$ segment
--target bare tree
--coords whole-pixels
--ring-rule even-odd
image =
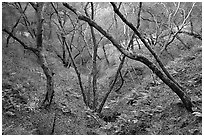
[[[93,106],[92,106],[95,111],[97,104],[97,98],[98,98],[96,94],[98,93],[96,93],[97,91],[97,55],[98,45],[96,41],[96,37],[95,35],[94,28],[91,26],[90,25],[92,39],[93,43],[93,53],[92,62],[93,60],[92,67],[92,73],[91,71],[92,79],[92,84],[93,100]],[[87,11],[87,7],[89,3],[86,4],[85,9],[86,16],[90,17],[93,21],[94,17],[94,5],[91,1],[90,5],[91,3],[91,18],[89,15]]]
[[[3,31],[7,33],[7,34],[18,42],[22,45],[24,49],[26,49],[30,51],[36,55],[39,61],[39,65],[40,65],[46,77],[46,86],[47,84],[46,94],[45,98],[43,102],[43,105],[48,106],[51,104],[54,94],[54,84],[53,77],[54,73],[53,70],[50,69],[46,59],[46,55],[43,43],[43,34],[42,36],[43,28],[43,17],[44,3],[32,3],[31,1],[30,5],[32,6],[35,11],[35,15],[37,22],[36,26],[36,30],[35,35],[36,33],[35,41],[36,47],[28,46],[28,44],[27,43],[22,41],[21,39],[17,37],[11,32],[4,28],[3,27]],[[22,14],[24,21],[28,23],[29,25],[29,20],[27,20],[27,19],[24,12],[20,13]],[[30,32],[31,28],[27,24],[26,28],[27,27],[30,34],[32,34],[32,32]]]
[[[145,57],[141,55],[138,55],[127,50],[122,46],[108,33],[101,27],[95,22],[88,17],[83,15],[73,7],[71,6],[67,3],[63,3],[63,5],[74,13],[78,18],[79,19],[84,21],[88,23],[96,29],[108,39],[109,39],[116,48],[126,56],[129,58],[143,63],[151,69],[162,81],[166,84],[180,97],[184,104],[187,110],[191,111],[192,113],[192,105],[191,100],[180,87],[176,84],[169,78],[158,69],[155,64],[153,64],[150,60]],[[126,19],[121,13],[115,4],[116,3],[111,3],[111,4],[113,7],[114,11],[121,19],[124,23],[134,31],[135,35],[137,35],[143,43],[148,49],[155,58],[156,58],[157,62],[160,61],[158,57],[155,53],[150,47],[149,45],[143,37],[140,32],[138,32],[137,28],[135,28],[133,24],[127,21]]]

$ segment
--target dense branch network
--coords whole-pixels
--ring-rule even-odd
[[[67,3],[63,3],[64,6],[75,13],[76,16],[77,14],[78,19],[85,21],[95,28],[96,29],[108,39],[109,39],[116,48],[125,55],[129,58],[135,60],[139,61],[143,63],[151,69],[158,77],[174,91],[181,99],[185,105],[186,109],[192,112],[192,105],[191,100],[182,90],[171,78],[172,77],[168,77],[161,72],[152,62],[145,57],[141,55],[134,54],[128,51],[122,46],[108,33],[101,27],[92,20],[89,18],[81,14],[74,8],[68,4]],[[113,7],[116,14],[130,27],[141,40],[143,43],[153,55],[154,57],[158,57],[154,55],[156,55],[153,50],[151,52],[151,49],[147,43],[141,35],[133,25],[133,24],[127,21],[124,16],[120,13],[118,9],[114,3],[111,3]],[[164,68],[163,68],[164,70],[166,69]],[[156,60],[159,61],[161,60]],[[161,64],[163,65],[162,62]],[[159,58],[155,58],[157,59]]]

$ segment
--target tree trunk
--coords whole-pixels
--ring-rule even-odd
[[[65,37],[62,37],[63,43],[64,43],[66,47],[71,61],[72,65],[74,68],[78,78],[80,88],[82,93],[83,99],[84,102],[87,107],[87,101],[85,91],[83,87],[83,86],[80,73],[78,70],[78,69],[72,56],[70,49],[70,44],[69,47],[66,41]]]
[[[115,75],[114,80],[111,84],[111,85],[108,91],[105,95],[100,105],[99,104],[99,108],[97,110],[98,113],[102,113],[101,112],[106,101],[114,86],[117,80],[119,74],[122,68],[125,61],[125,57],[124,55],[119,66]]]
[[[45,105],[50,105],[52,101],[54,94],[54,83],[52,77],[53,77],[53,73],[50,69],[46,61],[44,53],[43,53],[44,51],[42,42],[43,42],[42,34],[43,30],[42,28],[43,26],[43,9],[44,3],[40,3],[42,2],[38,3],[30,3],[35,10],[37,22],[36,31],[37,29],[36,38],[36,42],[37,48],[30,47],[15,36],[10,32],[5,29],[2,30],[5,32],[14,39],[21,44],[24,48],[25,49],[32,51],[37,57],[40,63],[39,63],[41,67],[42,68],[47,80],[47,88],[46,93],[47,91],[44,101],[42,102],[47,104]]]
[[[93,44],[93,57],[92,61],[93,59],[92,68],[92,84],[93,100],[93,106],[92,106],[95,111],[96,109],[96,107],[98,103],[98,97],[96,91],[97,93],[97,63],[96,65],[97,61],[97,55],[98,45],[96,41],[95,33],[94,32],[94,28],[90,25],[91,32]],[[94,9],[93,2],[90,3],[91,5],[91,18],[93,21],[94,17]],[[88,16],[89,16],[87,11],[87,7],[89,3],[87,3],[85,10],[85,14]]]
[[[46,76],[47,78],[47,91],[44,102],[45,105],[48,104],[48,107],[52,102],[52,100],[54,96],[54,84],[52,76]]]
[[[187,94],[185,94],[185,92],[176,84],[171,80],[164,75],[153,63],[146,58],[145,57],[141,57],[137,59],[139,60],[138,61],[142,62],[143,63],[151,69],[163,82],[167,85],[177,94],[184,104],[187,110],[191,112],[192,112],[192,106],[194,105],[192,105],[190,97],[187,96]]]
[[[53,73],[49,67],[47,62],[46,60],[46,56],[44,50],[45,50],[42,43],[43,41],[42,33],[43,31],[43,16],[44,8],[43,10],[44,3],[40,2],[34,5],[33,5],[36,9],[37,26],[36,25],[37,30],[36,37],[36,42],[37,48],[39,52],[38,53],[38,58],[41,66],[46,77],[47,83],[47,92],[45,98],[43,102],[43,105],[48,106],[50,106],[51,103],[54,95],[54,83],[52,78],[53,74]]]
[[[97,63],[96,59],[97,55],[98,44],[97,46],[94,32],[93,27],[91,27],[91,31],[93,42],[94,47],[93,50],[94,48],[93,55],[93,64],[92,73],[93,71],[92,76],[93,76],[92,80],[92,84],[93,90],[92,88],[93,92],[93,109],[96,109],[97,103],[97,98],[98,98],[96,94],[97,88],[97,66],[96,61]]]
[[[91,107],[91,88],[92,74],[92,70],[90,70],[88,77],[88,82],[87,95],[87,105],[90,109]]]
[[[51,105],[54,94],[54,84],[53,77],[54,73],[52,71],[49,67],[46,61],[45,55],[41,52],[38,57],[39,57],[40,64],[46,77],[47,90],[45,98],[43,102],[44,107],[45,106],[49,106]]]

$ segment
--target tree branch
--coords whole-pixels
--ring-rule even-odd
[[[5,29],[1,30],[5,32],[15,40],[21,44],[24,48],[25,49],[32,51],[34,54],[38,55],[39,52],[36,48],[30,47],[23,42],[18,38],[12,34],[12,33]]]
[[[74,68],[77,75],[79,81],[79,85],[81,89],[82,94],[84,103],[86,104],[84,105],[87,105],[87,101],[85,93],[82,82],[81,77],[81,76],[75,63],[71,53],[70,48],[67,43],[64,36],[63,38],[62,36],[62,40],[66,47],[70,57],[71,61],[72,64]]]
[[[36,4],[33,2],[29,2],[31,6],[35,9],[36,12],[37,10],[37,4]]]
[[[183,33],[198,39],[201,40],[202,40],[202,35],[194,33],[195,32],[190,32],[182,30],[179,32],[177,33]]]

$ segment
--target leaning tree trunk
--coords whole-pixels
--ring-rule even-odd
[[[78,16],[78,19],[82,20],[89,23],[89,25],[93,26],[96,29],[108,39],[109,39],[116,48],[122,53],[129,58],[134,60],[139,61],[143,63],[151,69],[159,78],[175,92],[179,97],[182,101],[184,105],[188,111],[192,112],[192,105],[193,107],[190,97],[189,98],[182,89],[165,75],[149,60],[145,57],[141,55],[139,55],[132,53],[127,50],[122,46],[108,33],[101,27],[95,22],[89,18],[85,16],[80,13],[74,8],[68,4],[67,3],[63,3],[64,6],[69,9],[73,12]],[[128,22],[128,23],[126,22],[128,25],[129,26],[132,28],[133,25]],[[132,30],[135,30],[134,33],[135,31],[137,36],[139,32],[135,29]],[[140,33],[139,35],[141,36]],[[112,5],[114,5],[113,3]],[[120,12],[119,14],[121,14]]]
[[[125,57],[124,55],[119,66],[115,75],[114,80],[111,84],[111,85],[108,91],[105,95],[103,99],[102,100],[101,104],[100,104],[98,109],[97,110],[98,113],[101,113],[102,110],[104,105],[105,105],[105,103],[109,95],[113,89],[114,86],[117,80],[119,74],[122,68],[125,61]]]
[[[163,64],[161,60],[154,51],[145,40],[141,34],[138,30],[138,28],[134,27],[134,25],[127,20],[122,14],[113,2],[111,2],[112,5],[115,13],[116,13],[125,24],[129,26],[140,39],[143,43],[144,45],[150,52],[154,57],[163,71],[169,79],[173,81],[178,87],[179,85],[179,88],[183,89],[183,87],[172,77]]]
[[[163,82],[167,85],[177,94],[184,104],[184,105],[188,111],[192,112],[192,106],[194,105],[192,105],[190,97],[187,96],[187,94],[185,94],[185,92],[176,84],[165,75],[150,61],[146,58],[142,56],[138,57],[137,61],[139,61],[143,63],[151,69]]]
[[[156,60],[163,71],[166,75],[165,75],[151,62],[146,58],[141,56],[143,58],[138,58],[138,62],[139,61],[143,63],[149,67],[158,77],[174,91],[180,98],[183,102],[187,109],[187,110],[192,111],[192,105],[190,97],[187,96],[183,90],[183,87],[172,77],[164,66],[160,59],[159,58],[156,54],[147,43],[140,33],[138,32],[137,28],[134,27],[132,23],[128,22],[125,17],[124,17],[116,6],[112,1],[111,4],[113,7],[114,11],[126,25],[128,25],[140,39],[148,50],[149,50]]]
[[[127,56],[123,55],[120,63],[118,67],[117,71],[115,75],[114,80],[111,84],[111,85],[108,91],[105,95],[100,105],[99,104],[99,108],[97,110],[98,113],[102,113],[101,112],[106,101],[109,95],[113,89],[114,86],[117,80],[118,76],[119,75],[121,71],[126,58],[126,57]],[[128,44],[128,45],[127,49],[128,51],[131,46],[132,44],[133,46],[133,40],[135,36],[135,35],[134,33],[131,37],[131,38]],[[139,25],[138,26],[139,28]]]
[[[84,88],[83,87],[82,78],[81,80],[81,75],[76,65],[73,57],[72,56],[70,49],[70,44],[69,47],[66,41],[66,39],[63,35],[62,37],[62,40],[66,47],[70,58],[72,64],[76,73],[78,78],[79,84],[83,98],[83,100],[86,106],[88,106],[87,100]]]

